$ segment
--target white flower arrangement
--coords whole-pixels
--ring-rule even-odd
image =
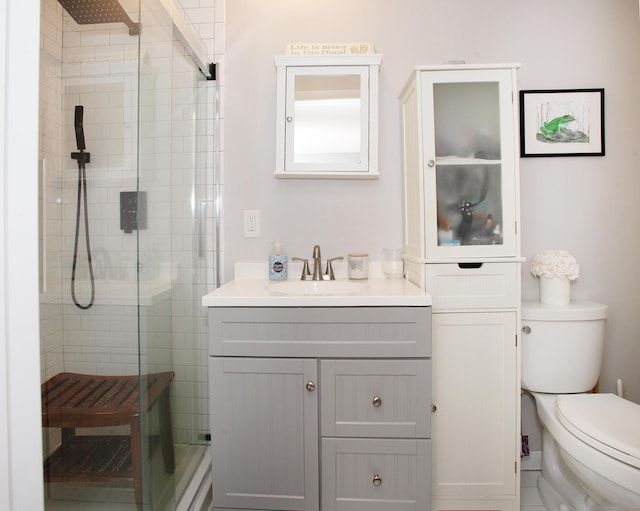
[[[537,255],[534,259],[531,265],[530,272],[533,277],[560,278],[565,278],[571,281],[579,278],[579,266],[575,258],[565,250],[547,250]]]

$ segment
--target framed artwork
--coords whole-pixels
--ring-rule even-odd
[[[579,156],[605,156],[604,123],[604,88],[594,89],[549,90],[520,90],[520,153],[522,157]]]

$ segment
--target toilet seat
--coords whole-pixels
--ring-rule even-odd
[[[555,415],[563,426],[574,435],[594,448],[610,456],[635,467],[640,469],[640,431],[638,427],[640,423],[640,406],[613,394],[571,394],[557,396],[555,407]]]

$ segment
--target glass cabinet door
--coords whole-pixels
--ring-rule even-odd
[[[515,193],[516,177],[512,83],[510,70],[423,72],[422,93],[425,132],[423,140],[425,171],[426,258],[502,257],[516,255],[516,204]]]

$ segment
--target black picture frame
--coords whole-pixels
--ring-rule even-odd
[[[520,157],[582,156],[605,156],[604,92],[604,88],[533,90],[521,90],[519,96],[520,126]]]

